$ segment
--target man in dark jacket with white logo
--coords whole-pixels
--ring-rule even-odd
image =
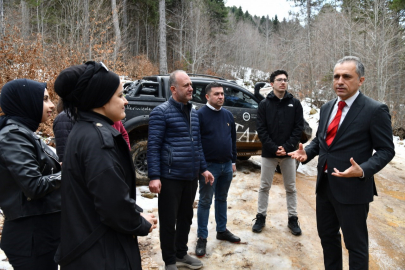
[[[270,81],[273,91],[269,93],[266,99],[262,100],[259,105],[257,119],[257,130],[262,146],[261,183],[258,195],[258,213],[256,216],[256,221],[252,228],[253,232],[259,233],[265,225],[265,221],[267,212],[269,192],[271,187],[276,167],[279,165],[283,176],[283,180],[286,191],[286,195],[288,214],[288,226],[292,234],[297,235],[301,235],[301,230],[298,223],[297,210],[296,171],[296,165],[295,160],[290,159],[287,153],[295,150],[299,142],[302,132],[304,123],[303,114],[303,110],[300,101],[293,97],[291,93],[287,92],[288,84],[288,75],[286,71],[282,70],[275,70],[270,77]]]
[[[160,225],[160,239],[163,259],[167,269],[172,270],[177,269],[177,266],[183,266],[193,269],[197,269],[203,266],[202,262],[195,258],[190,257],[187,253],[188,236],[193,216],[193,206],[200,173],[204,176],[207,182],[213,183],[214,178],[207,168],[202,149],[198,116],[190,101],[192,97],[193,90],[190,78],[184,71],[178,70],[170,74],[169,84],[172,95],[169,100],[156,107],[150,114],[147,157],[148,161],[148,175],[150,179],[149,187],[151,192],[159,193],[158,205]]]

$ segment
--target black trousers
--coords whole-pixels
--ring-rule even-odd
[[[12,265],[14,270],[56,270],[58,269],[58,265],[54,262],[54,258],[56,251],[56,250],[40,255],[33,255],[28,257],[13,255],[8,254],[7,256],[11,265]]]
[[[54,258],[60,239],[60,212],[55,213],[41,215],[26,217],[4,222],[3,232],[1,246],[3,250],[14,270],[58,270],[58,265],[54,262]]]
[[[158,198],[158,207],[160,227],[160,238],[163,261],[168,265],[176,263],[176,257],[182,258],[186,255],[188,250],[187,243],[193,216],[193,205],[198,184],[197,179],[192,181],[175,180],[161,179],[162,188]]]
[[[369,203],[363,204],[343,204],[336,201],[331,191],[326,173],[319,184],[316,200],[316,210],[318,234],[320,238],[323,249],[325,270],[339,269],[343,269],[342,262],[342,249],[340,228],[343,234],[346,247],[349,253],[349,266],[350,270],[359,269],[368,269],[369,257],[368,231],[366,222],[369,210]]]

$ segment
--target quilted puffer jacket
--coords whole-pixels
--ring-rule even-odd
[[[54,119],[53,125],[53,129],[55,137],[56,149],[57,154],[60,162],[63,162],[64,152],[68,136],[73,127],[74,123],[68,115],[63,111]]]
[[[204,172],[207,168],[202,148],[199,127],[199,121],[197,113],[195,109],[191,108],[191,104],[185,105],[176,101],[171,96],[170,99],[162,104],[154,108],[150,115],[149,124],[149,132],[147,152],[148,170],[148,175],[151,180],[161,179],[162,178],[174,180],[193,180],[197,179],[200,173]],[[190,122],[187,117],[183,110],[184,105],[190,109]]]

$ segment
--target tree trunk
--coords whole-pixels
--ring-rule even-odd
[[[111,0],[112,10],[113,18],[113,22],[115,33],[115,39],[114,56],[114,61],[116,60],[118,55],[121,44],[121,33],[119,25],[119,21],[117,9],[116,4],[116,0]]]
[[[38,0],[37,1],[37,5],[36,9],[37,19],[36,17],[37,21],[37,33],[40,33],[40,28],[39,13],[39,9]]]
[[[128,22],[127,7],[127,0],[123,0],[123,23],[125,31],[126,31],[126,30],[128,26]]]
[[[166,34],[166,25],[165,4],[165,0],[159,0],[159,18],[160,16],[159,23],[159,70],[160,74],[166,74],[168,73],[167,66],[167,55]]]
[[[307,40],[308,60],[309,66],[308,64],[309,84],[309,88],[307,94],[308,95],[310,95],[314,89],[315,85],[314,86],[313,66],[312,42],[311,37],[311,30],[312,26],[311,21],[312,1],[311,0],[307,0]]]
[[[29,34],[30,29],[29,20],[29,10],[26,1],[22,0],[21,2],[22,18],[22,34],[23,38],[26,38]]]
[[[89,3],[89,0],[84,0],[84,28],[83,35],[84,43],[84,47],[87,48],[88,52],[88,59],[89,61],[92,57],[92,53],[91,44],[90,39],[91,41],[90,24]]]
[[[3,0],[0,0],[0,41],[5,34],[5,30],[4,17],[4,11]]]

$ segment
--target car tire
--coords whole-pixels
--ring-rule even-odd
[[[149,185],[148,171],[147,162],[147,139],[143,139],[136,141],[131,147],[131,154],[135,169],[136,175],[136,184],[139,185]]]

